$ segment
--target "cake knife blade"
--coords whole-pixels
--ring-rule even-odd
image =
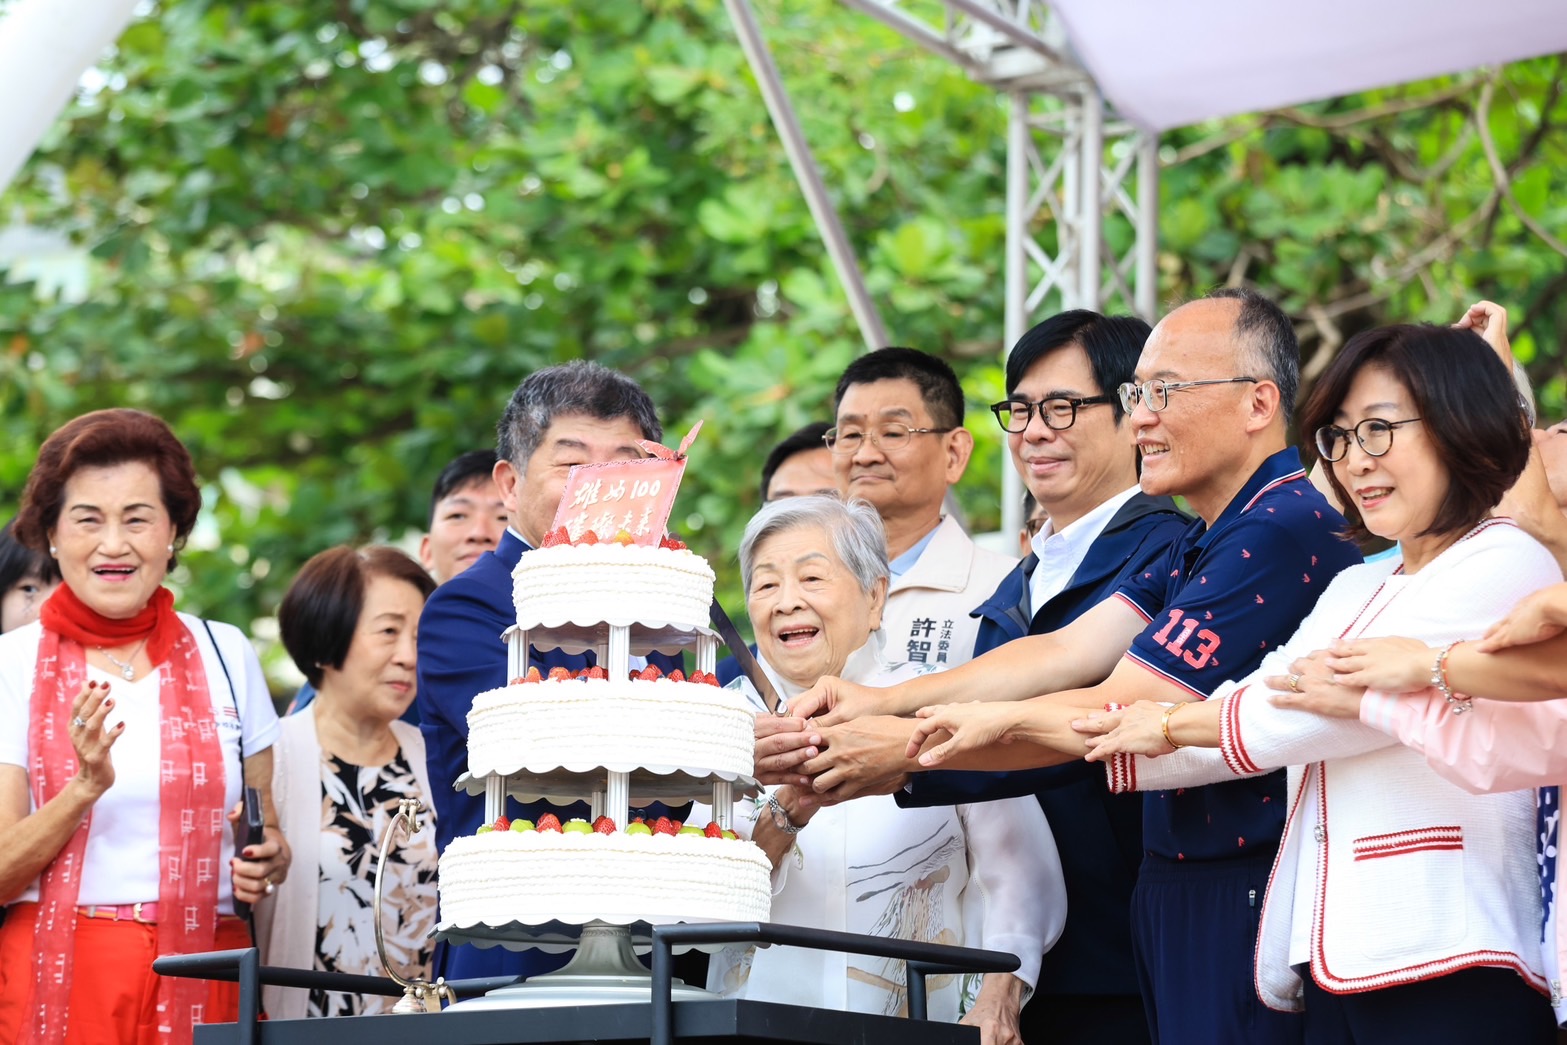
[[[744,641],[731,619],[715,597],[710,604],[710,617],[713,627],[730,649],[742,671],[760,696],[770,712],[774,714],[787,713],[776,691],[749,647]]]

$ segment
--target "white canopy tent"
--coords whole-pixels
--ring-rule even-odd
[[[93,66],[131,21],[138,0],[12,0],[0,18],[0,191],[10,183],[69,101],[84,72]]]
[[[1056,0],[1051,4],[1079,61],[1120,114],[1147,130],[1164,130],[1222,116],[1259,111],[1540,55],[1567,50],[1567,5],[1560,0],[1495,0],[1479,5],[1470,0],[1316,0],[1312,3],[1245,0]]]
[[[999,86],[1064,91],[1088,84],[1139,130],[1159,131],[1236,113],[1258,111],[1567,49],[1567,7],[1559,0],[1387,0],[1318,0],[1312,3],[1259,3],[1254,0],[949,0],[845,0]],[[96,63],[136,13],[139,0],[10,0],[0,17],[0,190],[9,183],[65,106],[84,72]]]

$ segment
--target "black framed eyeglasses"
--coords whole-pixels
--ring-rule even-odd
[[[1074,424],[1078,409],[1087,406],[1113,403],[1113,395],[1104,394],[1099,396],[1077,397],[1049,397],[1033,402],[1020,398],[1010,398],[991,405],[990,408],[1003,430],[1015,434],[1025,431],[1036,410],[1047,428],[1058,431],[1068,429]]]
[[[1240,383],[1257,383],[1264,379],[1246,376],[1223,379],[1210,379],[1176,382],[1155,379],[1139,383],[1127,382],[1119,386],[1118,391],[1124,410],[1129,414],[1134,411],[1139,402],[1145,403],[1150,411],[1157,413],[1163,411],[1168,405],[1169,393],[1196,387]]]
[[[913,427],[897,422],[883,422],[870,431],[854,427],[841,428],[836,425],[823,434],[823,442],[832,454],[847,455],[859,452],[867,437],[883,452],[893,452],[908,445],[916,434],[943,434],[953,431],[955,427]]]
[[[1352,433],[1361,450],[1371,457],[1380,457],[1388,453],[1392,447],[1394,429],[1424,419],[1417,417],[1395,421],[1378,418],[1368,418],[1348,429],[1334,425],[1323,426],[1315,432],[1315,443],[1319,454],[1325,461],[1336,462],[1344,458],[1348,451],[1349,437]]]

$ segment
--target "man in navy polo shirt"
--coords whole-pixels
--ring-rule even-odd
[[[1337,534],[1347,525],[1308,482],[1286,434],[1298,383],[1298,350],[1289,320],[1272,303],[1249,291],[1223,291],[1175,310],[1153,330],[1124,399],[1143,462],[1140,482],[1144,493],[1182,495],[1198,518],[1161,560],[1069,624],[1050,634],[1020,638],[960,667],[888,690],[866,691],[829,678],[790,705],[796,715],[817,714],[825,725],[858,715],[909,714],[935,704],[912,736],[933,741],[909,768],[1016,769],[1059,764],[1080,757],[1087,748],[1069,724],[1083,709],[1140,699],[1201,700],[1222,682],[1249,673],[1268,650],[1291,635],[1335,574],[1360,558]],[[1146,795],[1144,810],[1144,858],[1133,900],[1134,947],[1153,1040],[1162,1043],[1294,1043],[1302,1037],[1301,1019],[1265,1009],[1253,990],[1251,965],[1260,903],[1283,824],[1283,775],[1278,773],[1246,781]]]

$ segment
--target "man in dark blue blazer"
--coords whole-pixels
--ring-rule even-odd
[[[1133,1043],[1147,1040],[1148,1032],[1135,974],[1130,919],[1131,896],[1143,856],[1141,795],[1109,793],[1100,766],[1081,761],[1056,766],[1011,772],[935,771],[913,775],[907,788],[896,796],[900,807],[959,804],[1035,794],[1058,841],[1069,911],[1062,936],[1043,958],[1037,990],[1022,1011],[1021,1028],[1024,1041]],[[1041,560],[1032,552],[973,615],[982,618],[974,657],[1016,638],[1053,632],[1113,593],[1128,575],[1142,571],[1180,535],[1188,521],[1168,500],[1138,493],[1117,510],[1065,587],[1033,612],[1029,586]]]
[[[555,514],[571,466],[644,457],[637,441],[663,437],[650,397],[629,378],[594,363],[577,361],[535,372],[516,389],[499,423],[495,478],[509,517],[509,526],[497,547],[437,589],[424,606],[418,637],[418,704],[436,815],[437,843],[442,852],[453,837],[475,833],[483,820],[484,799],[452,790],[451,785],[467,768],[467,715],[475,695],[507,685],[507,648],[500,636],[515,623],[511,573],[521,556],[541,543]],[[435,973],[450,979],[536,973],[560,967],[567,956],[492,948],[438,946]],[[544,671],[559,665],[576,671],[593,663],[590,655],[566,655],[557,650],[529,655]],[[509,809],[507,813],[534,818],[548,806],[539,803]],[[557,811],[562,818],[587,815],[587,805],[579,803]],[[667,670],[678,663],[654,657]]]

